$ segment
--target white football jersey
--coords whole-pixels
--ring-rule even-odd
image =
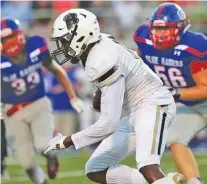
[[[117,80],[120,76],[124,76],[125,80],[125,90],[123,106],[124,109],[131,111],[138,106],[141,102],[145,101],[151,97],[154,96],[159,99],[160,97],[160,104],[172,102],[172,97],[169,91],[164,87],[162,82],[159,78],[143,61],[136,53],[136,52],[126,48],[125,46],[120,44],[109,35],[102,34],[102,40],[93,47],[89,53],[86,61],[85,68],[86,73],[89,81],[93,82],[96,86],[101,87],[109,85]],[[98,80],[102,76],[113,68],[114,70],[113,74],[108,77],[102,81]],[[166,97],[164,102],[163,96],[169,96],[169,100],[166,101]]]

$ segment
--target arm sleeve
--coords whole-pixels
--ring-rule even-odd
[[[202,61],[199,61],[193,60],[190,66],[191,74],[195,74],[202,71],[207,69],[207,60],[200,62]]]
[[[102,140],[111,134],[115,132],[117,123],[120,118],[122,107],[124,95],[125,87],[125,81],[124,77],[121,76],[117,81],[112,84],[108,86],[104,86],[101,90],[102,91],[101,102],[101,114],[99,119],[94,124],[90,126],[86,129],[76,133],[72,135],[72,139],[76,149],[79,149],[86,146],[93,144]]]

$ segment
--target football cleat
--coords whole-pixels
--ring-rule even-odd
[[[57,175],[59,167],[59,165],[58,158],[56,156],[50,157],[52,156],[47,156],[47,170],[48,176],[50,179],[54,179]]]

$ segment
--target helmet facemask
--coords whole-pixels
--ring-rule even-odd
[[[150,37],[152,41],[154,47],[158,49],[166,49],[171,47],[179,43],[182,37],[181,32],[183,32],[184,27],[184,23],[182,22],[176,22],[174,23],[165,23],[161,25],[161,24],[154,23],[150,24]]]
[[[56,42],[57,49],[54,50],[51,54],[53,58],[57,63],[61,65],[69,61],[73,64],[76,64],[78,62],[77,59],[76,51],[71,48],[70,46],[74,36],[75,36],[77,28],[77,24],[74,28],[73,32],[72,34],[68,33],[65,35],[61,37],[57,38],[52,38],[51,40]]]
[[[1,41],[2,43],[2,52],[5,56],[10,57],[12,57],[16,55],[21,52],[25,45],[26,41],[26,40],[25,36],[23,32],[19,30],[15,31],[13,31],[12,34],[4,38],[3,37]]]
[[[186,31],[188,30],[190,26],[190,22],[187,18],[185,13],[182,9],[181,7],[174,3],[162,3],[155,9],[152,16],[151,17],[149,26],[150,30],[149,32],[150,34],[150,38],[152,41],[153,46],[157,49],[167,49],[172,47],[178,44],[181,40]]]

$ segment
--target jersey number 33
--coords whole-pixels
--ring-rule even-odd
[[[13,81],[11,85],[14,90],[15,94],[17,95],[21,95],[25,93],[29,88],[30,90],[36,87],[40,82],[40,77],[38,73],[39,72],[33,71],[35,72],[31,72],[26,78],[27,79],[20,78]]]

